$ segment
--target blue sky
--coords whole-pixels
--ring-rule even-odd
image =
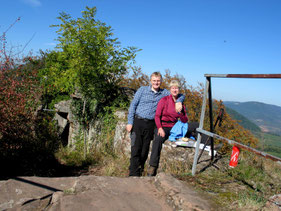
[[[186,78],[188,84],[195,86],[200,82],[205,83],[204,73],[221,74],[236,74],[281,73],[281,0],[176,0],[172,1],[162,0],[142,0],[136,1],[128,0],[20,0],[1,0],[0,17],[0,31],[1,35],[18,17],[22,18],[7,32],[8,45],[21,49],[28,43],[25,51],[33,51],[35,55],[39,50],[54,49],[57,36],[55,27],[50,29],[50,25],[59,23],[57,18],[62,10],[75,18],[81,16],[81,12],[87,7],[97,6],[97,18],[111,26],[115,35],[123,47],[130,46],[135,46],[141,49],[136,58],[136,65],[141,66],[143,71],[148,74],[157,71],[164,73],[165,69],[169,69],[172,74],[178,73]],[[281,106],[281,79],[219,79],[212,79],[213,97],[217,99],[239,101],[258,101]]]

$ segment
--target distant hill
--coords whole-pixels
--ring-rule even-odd
[[[235,111],[244,116],[255,124],[258,125],[262,132],[271,133],[279,135],[281,135],[281,107],[275,105],[267,104],[259,102],[251,101],[253,102],[241,102],[229,101],[225,101],[224,103],[226,107],[227,107]]]
[[[237,120],[240,125],[246,129],[247,129],[253,132],[261,132],[261,129],[254,123],[248,119],[247,118],[236,111],[226,106],[226,110],[227,112],[232,118],[233,119]]]

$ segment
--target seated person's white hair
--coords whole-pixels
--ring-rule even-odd
[[[173,87],[171,86],[175,86],[179,88],[180,88],[180,84],[178,80],[172,80],[169,84],[169,88]]]

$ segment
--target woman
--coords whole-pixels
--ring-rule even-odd
[[[179,89],[180,83],[176,80],[172,80],[169,85],[171,95],[162,98],[159,102],[157,106],[155,117],[155,121],[157,128],[155,131],[154,141],[153,142],[151,155],[150,160],[150,167],[148,171],[148,176],[156,176],[157,170],[159,163],[162,145],[168,138],[170,134],[170,131],[179,119],[185,124],[188,120],[185,109],[184,105],[181,112],[177,113],[175,109],[175,103],[179,95]]]

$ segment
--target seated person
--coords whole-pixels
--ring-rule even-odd
[[[198,131],[197,133],[196,129],[199,128],[199,123],[197,122],[189,122],[188,125],[188,129],[186,134],[185,137],[190,138],[196,140],[197,140],[198,135]],[[206,144],[204,143],[208,142],[208,136],[204,134],[201,134],[201,142],[199,143]],[[207,143],[207,145],[210,145],[210,143]]]
[[[197,122],[189,122],[188,125],[188,129],[186,134],[185,137],[190,138],[196,140],[197,140],[198,135],[198,131],[197,133],[196,129],[199,128],[199,123]],[[210,146],[211,144],[211,142],[210,137],[205,134],[201,134],[201,139],[200,143],[203,144],[207,145],[205,146]],[[222,141],[221,143],[214,145],[214,150],[219,150],[223,145]]]
[[[162,98],[159,102],[157,106],[155,117],[155,121],[157,128],[155,129],[151,155],[149,165],[150,163],[150,167],[148,171],[148,176],[156,176],[157,170],[159,164],[160,156],[162,148],[162,144],[167,140],[170,134],[170,131],[179,119],[185,124],[188,120],[184,104],[182,111],[177,113],[175,108],[175,104],[177,99],[179,95],[179,89],[180,83],[176,80],[172,80],[169,85],[170,89],[170,95]]]

